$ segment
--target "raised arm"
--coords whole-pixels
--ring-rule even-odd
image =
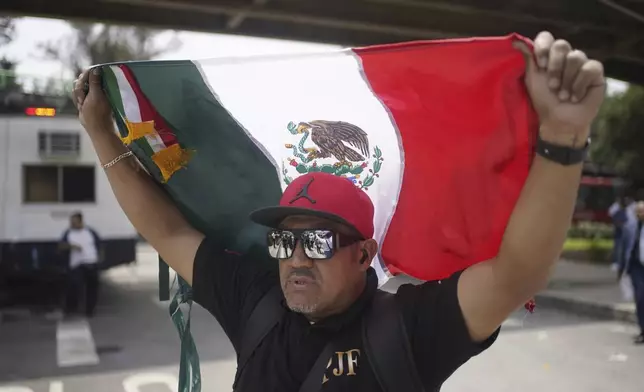
[[[560,255],[571,221],[582,170],[582,163],[564,165],[540,156],[536,156],[528,178],[508,224],[498,256],[494,259],[471,267],[462,274],[458,287],[458,298],[472,339],[483,340],[492,334],[511,312],[546,286],[551,270]],[[568,42],[554,39],[550,33],[543,32],[534,41],[534,53],[522,44],[520,48],[526,55],[527,68],[525,82],[533,105],[538,114],[540,122],[540,138],[552,144],[579,149],[584,147],[590,132],[590,126],[602,103],[605,91],[605,82],[601,63],[588,59],[584,53],[578,50],[573,50]]]
[[[106,169],[107,178],[119,204],[131,222],[138,231],[157,251],[164,260],[181,276],[189,283],[192,284],[194,258],[197,250],[204,236],[191,227],[173,203],[134,158],[128,157]],[[100,76],[96,67],[91,71],[86,71],[75,81],[73,93],[79,112],[79,118],[91,139],[102,166],[128,151],[116,134],[110,106],[101,88]],[[89,83],[89,92],[86,96],[83,89],[84,84]]]

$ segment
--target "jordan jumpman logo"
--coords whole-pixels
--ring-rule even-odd
[[[293,203],[301,198],[305,198],[314,205],[317,202],[309,196],[308,191],[308,189],[311,184],[314,180],[314,178],[311,178],[308,183],[302,186],[302,187],[298,193],[295,197],[295,198],[290,201],[289,200],[289,204],[293,204]]]

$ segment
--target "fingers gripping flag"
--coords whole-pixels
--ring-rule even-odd
[[[197,61],[148,61],[102,65],[104,86],[113,107],[121,139],[161,185],[192,224],[208,235],[216,235],[237,252],[264,242],[265,229],[251,223],[247,215],[257,208],[277,204],[283,189],[298,176],[310,172],[321,171],[348,178],[372,198],[375,208],[375,238],[382,249],[373,263],[381,283],[401,272],[423,280],[439,279],[497,255],[503,233],[530,168],[537,122],[523,83],[525,60],[512,43],[525,38],[513,34],[506,37],[417,42],[352,49],[320,54],[226,58]]]

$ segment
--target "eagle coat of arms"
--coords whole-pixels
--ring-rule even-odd
[[[291,135],[301,135],[297,142],[284,144],[286,148],[292,150],[292,154],[282,164],[283,181],[288,185],[295,177],[311,172],[324,172],[347,178],[360,188],[366,190],[374,184],[379,175],[384,159],[379,147],[375,146],[371,155],[368,134],[359,127],[344,121],[335,121],[315,120],[315,121],[295,123],[290,121],[287,128]]]

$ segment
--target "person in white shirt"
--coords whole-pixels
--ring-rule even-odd
[[[101,242],[100,238],[96,232],[84,224],[82,213],[78,212],[70,216],[70,226],[64,233],[61,240],[60,248],[69,252],[69,261],[68,286],[65,304],[65,312],[67,316],[77,313],[80,299],[84,297],[84,312],[87,317],[93,316],[98,298],[100,252]]]

